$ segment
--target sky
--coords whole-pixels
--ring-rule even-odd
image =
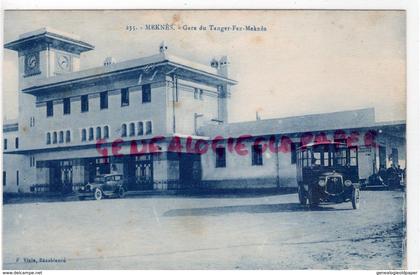
[[[191,59],[199,63],[208,64],[212,58],[227,55],[230,61],[229,76],[239,82],[233,88],[229,108],[229,122],[255,120],[257,110],[262,119],[375,107],[377,121],[405,120],[406,110],[406,17],[404,11],[307,11],[303,10],[251,11],[156,11],[117,10],[113,11],[4,11],[4,42],[16,40],[19,34],[47,26],[80,36],[82,40],[95,46],[95,50],[82,54],[81,69],[101,66],[106,56],[113,56],[117,62],[159,53],[159,44],[164,40],[172,54]],[[17,53],[5,49],[3,68],[3,116],[9,120],[18,116],[17,96],[18,78]],[[266,26],[267,32],[232,32],[179,30],[169,31],[127,31],[127,25],[141,27],[147,24],[167,24],[178,26],[207,26],[211,24],[218,26],[245,25]]]

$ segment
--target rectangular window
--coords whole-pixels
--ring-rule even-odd
[[[81,112],[88,112],[89,110],[89,104],[88,95],[84,95],[82,96],[81,97]]]
[[[17,136],[15,139],[15,148],[18,149],[19,147],[19,139]]]
[[[253,145],[252,148],[252,165],[255,166],[259,166],[263,165],[263,158],[262,145],[260,144],[256,145]]]
[[[72,113],[71,112],[71,107],[70,98],[64,98],[63,101],[63,113],[64,115]]]
[[[53,115],[53,101],[48,101],[46,105],[47,109],[47,117],[52,117]]]
[[[30,127],[34,127],[35,125],[35,117],[30,117]]]
[[[107,109],[108,107],[108,93],[106,90],[105,92],[101,92],[100,95],[100,109]]]
[[[4,147],[4,150],[7,150],[8,146],[7,142],[9,141],[6,139],[4,139],[4,145],[3,143]]]
[[[121,106],[128,106],[129,104],[129,92],[128,88],[123,88],[125,89],[121,89]]]
[[[194,88],[194,99],[198,99],[199,97],[199,92],[198,88]]]
[[[6,171],[3,171],[3,186],[6,186],[6,178],[7,180],[6,175]]]
[[[19,186],[19,172],[17,169],[16,174],[16,185]]]
[[[142,88],[142,103],[147,103],[151,102],[151,85],[149,84],[145,85],[143,85]]]
[[[146,130],[145,134],[147,135],[152,134],[152,122],[150,121],[146,121]]]
[[[216,148],[216,168],[219,168],[226,167],[226,149],[224,147],[218,148]]]
[[[203,100],[203,94],[204,92],[201,88],[199,91],[199,99],[202,100]]]
[[[35,167],[35,157],[34,156],[30,156],[30,167]]]

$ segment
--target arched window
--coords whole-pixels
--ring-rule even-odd
[[[96,130],[96,139],[98,140],[102,138],[101,135],[102,137],[101,131],[101,127],[97,127]]]
[[[64,141],[64,133],[65,132],[61,131],[59,133],[59,143],[63,143]]]
[[[104,126],[103,133],[104,131],[104,137],[105,139],[109,138],[109,127],[108,126]]]
[[[134,123],[130,123],[129,126],[129,134],[130,136],[134,136],[135,134],[135,125]]]
[[[127,135],[127,125],[126,124],[122,124],[121,132],[121,136],[124,137],[128,136]]]
[[[81,136],[81,141],[86,141],[87,133],[86,129],[82,129]]]
[[[138,122],[138,130],[137,135],[143,135],[144,133],[143,122]]]
[[[53,139],[52,143],[55,144],[57,143],[57,132],[53,132]]]
[[[91,128],[89,128],[89,141],[93,140],[94,138],[94,130],[91,126]]]
[[[68,143],[71,141],[71,135],[70,130],[67,130],[66,133],[65,142]]]
[[[47,133],[46,138],[46,144],[51,144],[51,133]]]
[[[147,135],[152,134],[152,122],[150,121],[146,121],[146,129],[145,134]]]

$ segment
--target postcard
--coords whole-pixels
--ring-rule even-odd
[[[237,270],[300,270],[304,269],[341,270],[407,270],[407,187],[413,183],[407,181],[407,69],[406,10],[50,10],[4,10],[3,93],[3,247],[3,270]]]

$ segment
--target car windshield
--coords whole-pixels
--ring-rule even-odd
[[[302,167],[321,167],[344,166],[353,166],[357,165],[357,153],[356,148],[352,148],[348,149],[345,145],[333,144],[324,144],[320,145],[316,145],[301,149],[298,155],[298,160]]]
[[[105,182],[105,177],[101,176],[96,176],[94,181],[98,183],[102,183]]]

